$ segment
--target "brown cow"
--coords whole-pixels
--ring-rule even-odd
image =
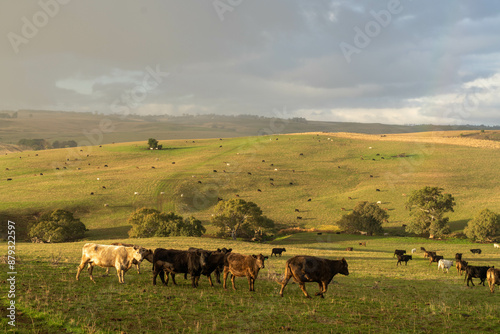
[[[248,279],[249,287],[249,291],[255,291],[254,283],[257,278],[260,269],[265,267],[264,262],[268,257],[261,254],[257,255],[246,255],[235,253],[228,253],[224,259],[224,274],[223,279],[224,281],[223,286],[226,290],[226,283],[228,274],[231,273],[232,275],[231,280],[233,289],[236,290],[235,283],[235,277],[241,277],[246,276]]]
[[[440,260],[445,258],[442,256],[437,255],[433,254],[431,255],[430,256],[430,260],[429,265],[433,262],[434,262],[438,263],[439,261]]]
[[[463,271],[464,273],[468,264],[468,262],[464,260],[457,260],[456,263],[457,272],[460,274],[461,277]]]
[[[318,282],[320,291],[315,294],[324,298],[323,294],[327,292],[328,285],[336,274],[349,275],[348,265],[345,259],[339,260],[332,260],[311,256],[296,256],[291,258],[286,262],[285,275],[283,282],[281,284],[280,296],[283,296],[283,292],[290,278],[293,278],[299,285],[304,294],[307,298],[311,298],[305,288],[305,282]]]
[[[500,269],[490,268],[487,272],[487,278],[491,294],[492,292],[493,294],[495,284],[498,285],[500,285]]]
[[[90,279],[95,283],[92,275],[93,267],[96,265],[102,267],[116,267],[118,278],[120,283],[124,283],[124,273],[129,270],[132,265],[134,260],[138,262],[142,261],[147,250],[141,247],[130,247],[106,245],[101,245],[93,243],[86,243],[82,249],[82,259],[77,271],[76,280],[79,280],[79,276],[84,267],[89,263],[88,272],[89,270]]]

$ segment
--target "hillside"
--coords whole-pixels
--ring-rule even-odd
[[[459,230],[478,212],[485,207],[500,213],[500,186],[498,176],[500,157],[497,146],[475,147],[465,138],[433,133],[378,136],[316,133],[310,134],[265,136],[224,139],[182,140],[159,140],[165,149],[160,151],[146,150],[146,141],[33,152],[11,153],[0,157],[0,167],[3,176],[0,182],[0,212],[10,217],[34,217],[41,211],[56,208],[66,208],[74,211],[90,229],[89,238],[124,238],[129,228],[126,219],[135,209],[146,206],[187,215],[193,215],[206,222],[209,233],[213,231],[208,223],[218,196],[225,199],[238,197],[257,203],[269,217],[282,224],[308,228],[335,229],[335,222],[354,207],[359,200],[380,201],[391,217],[385,228],[398,228],[410,218],[404,204],[409,193],[426,185],[442,187],[456,198],[457,205],[450,217],[452,230]]]

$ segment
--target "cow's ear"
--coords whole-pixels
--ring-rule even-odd
[[[227,251],[228,253],[232,251],[232,248],[229,248]]]
[[[221,249],[219,248],[218,247],[217,252],[221,252]]]
[[[257,258],[257,256],[256,255],[252,255],[253,258]]]

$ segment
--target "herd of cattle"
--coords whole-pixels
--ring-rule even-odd
[[[140,263],[145,259],[153,264],[153,285],[155,285],[158,274],[164,285],[168,285],[169,277],[176,286],[175,274],[184,274],[185,280],[190,274],[192,287],[196,288],[201,275],[206,276],[211,286],[213,286],[211,274],[214,273],[218,283],[221,283],[219,274],[223,273],[223,286],[226,290],[227,277],[231,274],[232,288],[236,290],[235,277],[247,277],[250,291],[255,291],[254,284],[260,270],[265,267],[264,261],[269,257],[261,254],[257,255],[244,255],[225,248],[210,251],[198,248],[191,248],[184,250],[157,248],[153,251],[136,245],[116,243],[111,245],[104,245],[88,243],[83,246],[82,257],[76,276],[77,281],[82,270],[88,265],[90,279],[95,283],[92,274],[94,265],[107,268],[116,267],[119,282],[124,283],[124,273],[130,269],[132,265],[136,265],[138,273],[140,273]],[[281,286],[280,295],[283,296],[283,292],[291,277],[296,281],[306,297],[311,298],[305,288],[305,282],[315,282],[319,284],[319,291],[315,294],[323,298],[331,281],[336,274],[349,275],[347,260],[332,260],[311,256],[294,256],[286,261],[284,279],[280,282]],[[472,266],[462,259],[462,253],[457,253],[455,257],[457,270],[460,276],[464,270],[468,287],[470,281],[474,287],[473,278],[479,278],[484,287],[486,279],[488,280],[490,291],[494,292],[494,285],[500,285],[500,270],[493,267],[483,266]],[[453,261],[446,260],[432,251],[428,251],[421,247],[425,257],[430,259],[429,265],[433,262],[438,262],[438,269],[447,270],[453,265]],[[394,255],[398,257],[397,265],[412,260],[412,255],[405,255],[407,250],[395,250]],[[276,256],[286,252],[285,248],[273,248],[271,254]],[[480,253],[480,250],[471,250],[472,253]],[[417,250],[413,248],[412,253]]]
[[[456,253],[455,255],[456,267],[458,274],[462,275],[462,272],[465,272],[465,281],[467,281],[467,286],[469,286],[469,281],[474,286],[472,278],[479,278],[481,283],[485,286],[485,281],[488,280],[490,291],[494,293],[494,285],[500,285],[500,269],[495,269],[494,266],[473,266],[468,264],[468,262],[462,259],[463,253]],[[429,258],[429,265],[434,262],[438,263],[438,269],[448,272],[453,265],[453,260],[444,260],[443,256],[438,255],[433,251],[427,251],[423,246],[420,250],[424,252],[424,258]],[[393,257],[397,256],[398,259],[397,266],[403,262],[407,265],[407,261],[412,260],[412,255],[405,255],[407,250],[400,250],[396,249]],[[481,249],[470,249],[471,254],[481,254]],[[412,253],[416,253],[416,249],[412,249]],[[494,248],[498,248],[497,243]]]

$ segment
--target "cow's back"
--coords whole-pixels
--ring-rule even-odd
[[[237,253],[231,253],[226,254],[224,261],[224,266],[229,268],[229,269],[233,275],[244,275],[247,269],[253,267],[255,261],[253,257]]]
[[[99,244],[89,243],[84,245],[82,249],[82,257],[87,259],[96,265],[103,267],[111,267],[115,265],[117,259],[127,258],[129,253],[124,246],[101,245]],[[132,252],[134,250],[131,248]]]
[[[325,260],[317,257],[311,256],[295,256],[287,260],[286,266],[291,270],[295,279],[304,282],[318,282],[327,279],[330,274],[330,271],[327,265]]]

